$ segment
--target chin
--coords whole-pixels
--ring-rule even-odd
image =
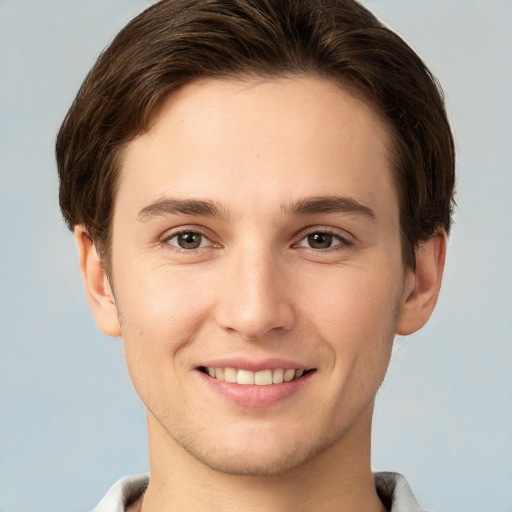
[[[306,465],[334,444],[337,440],[329,440],[323,439],[321,443],[313,442],[306,443],[294,442],[290,439],[283,439],[277,443],[266,443],[255,439],[248,443],[240,446],[233,445],[207,450],[195,444],[191,446],[181,445],[186,451],[201,463],[213,470],[226,474],[242,476],[277,476],[286,474]]]
[[[295,452],[280,456],[264,456],[260,454],[256,457],[252,455],[242,454],[233,454],[223,457],[219,455],[205,454],[196,454],[192,453],[200,462],[214,471],[226,474],[241,476],[276,476],[286,474],[307,463],[310,458],[304,453]]]

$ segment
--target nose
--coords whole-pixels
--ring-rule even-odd
[[[270,251],[248,254],[248,250],[234,253],[226,261],[221,285],[222,289],[217,292],[218,301],[216,310],[217,322],[220,327],[247,340],[254,341],[261,340],[273,334],[283,333],[290,330],[295,323],[295,313],[293,302],[287,282],[286,272],[276,256]]]

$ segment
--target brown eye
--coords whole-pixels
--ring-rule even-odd
[[[198,232],[186,231],[177,234],[171,237],[168,241],[169,244],[184,249],[190,250],[197,249],[204,246],[206,242],[205,236]]]
[[[201,246],[202,239],[202,235],[198,233],[188,232],[187,233],[183,233],[177,236],[177,240],[180,247],[186,249],[195,249]]]
[[[333,242],[333,235],[326,233],[313,233],[307,236],[307,241],[309,246],[314,249],[326,249],[331,247]]]
[[[318,230],[305,235],[295,246],[314,250],[327,252],[328,250],[345,249],[351,247],[352,243],[349,238],[327,231]]]

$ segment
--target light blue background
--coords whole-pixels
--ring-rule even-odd
[[[100,50],[126,21],[150,4],[148,0],[0,0],[0,242],[1,248],[0,349],[0,512],[87,511],[117,477],[147,470],[144,414],[125,371],[121,342],[105,338],[97,332],[87,306],[78,271],[74,241],[63,225],[57,205],[57,180],[52,148],[56,131],[81,82]],[[365,0],[366,4],[416,49],[443,83],[458,150],[458,210],[450,245],[444,287],[435,316],[424,330],[410,338],[397,340],[388,377],[377,399],[373,460],[374,468],[404,472],[423,506],[433,511],[508,512],[512,510],[512,70],[512,0]]]

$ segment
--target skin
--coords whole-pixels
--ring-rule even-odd
[[[80,261],[89,301],[99,328],[109,336],[122,336],[128,367],[136,390],[147,407],[151,476],[146,496],[132,509],[153,512],[160,510],[217,511],[252,510],[384,511],[375,491],[370,466],[370,436],[374,397],[384,377],[395,335],[413,333],[428,320],[437,299],[443,269],[446,239],[442,232],[418,248],[416,270],[405,269],[401,259],[398,200],[389,165],[390,140],[384,123],[369,106],[328,81],[308,76],[266,81],[204,81],[192,83],[165,100],[154,113],[151,130],[126,146],[113,216],[112,271],[109,283],[91,240],[80,225],[75,231],[80,251]],[[245,406],[231,401],[208,386],[198,367],[207,361],[234,357],[255,361],[271,357],[295,362],[314,370],[298,391],[266,407]],[[196,248],[181,248],[184,232],[193,234],[202,243]],[[217,211],[198,208],[197,201],[208,201]]]

